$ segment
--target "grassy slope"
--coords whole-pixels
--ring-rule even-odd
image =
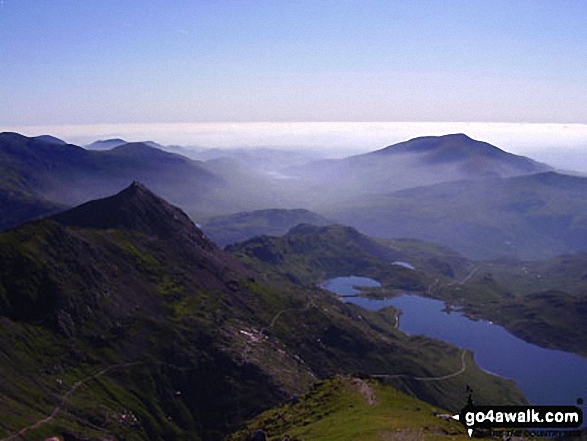
[[[317,384],[311,392],[299,398],[297,402],[292,402],[264,413],[249,421],[244,428],[227,438],[227,441],[244,441],[257,430],[265,431],[269,439],[281,439],[288,434],[292,440],[319,441],[374,441],[398,439],[411,440],[464,440],[468,438],[462,425],[454,421],[448,421],[438,418],[435,413],[445,413],[437,408],[400,392],[380,382],[340,376],[333,379]]]
[[[428,339],[408,338],[393,328],[392,316],[364,314],[319,289],[284,283],[278,287],[260,283],[259,277],[213,247],[205,251],[188,247],[192,230],[174,240],[127,230],[65,227],[53,221],[40,221],[0,235],[0,357],[0,413],[6,416],[0,423],[0,436],[8,436],[30,426],[26,436],[34,440],[60,433],[76,437],[113,435],[130,439],[218,439],[238,423],[294,393],[304,393],[315,379],[356,372],[437,376],[459,371],[462,357],[458,349]],[[397,386],[456,411],[462,406],[465,384],[472,384],[488,402],[515,403],[523,399],[510,383],[477,371],[468,360],[466,373],[437,384],[414,381],[404,377],[396,381]],[[35,428],[30,425],[52,413],[62,402],[63,406],[52,420]]]
[[[235,256],[257,269],[270,280],[283,286],[296,286],[301,282],[314,287],[321,279],[352,274],[372,277],[383,282],[386,291],[409,287],[426,290],[430,276],[445,277],[438,268],[432,276],[420,271],[414,271],[388,263],[384,258],[391,259],[406,258],[405,249],[419,250],[412,255],[414,264],[439,268],[443,271],[454,270],[445,259],[449,252],[415,242],[394,242],[395,249],[384,246],[361,235],[351,228],[338,226],[320,227],[306,225],[295,228],[282,238],[267,237],[255,238],[228,248]],[[331,346],[352,347],[359,344],[354,341],[354,336],[344,332],[345,325],[324,326],[320,309],[351,316],[367,326],[366,336],[374,331],[380,336],[369,346],[362,345],[361,357],[365,360],[379,360],[385,372],[373,370],[378,367],[372,363],[369,370],[360,370],[367,374],[386,373],[393,374],[408,373],[423,377],[441,376],[457,371],[461,366],[461,354],[458,349],[438,341],[417,337],[408,337],[394,328],[396,311],[391,308],[380,312],[370,312],[338,301],[330,294],[321,291],[320,300],[328,303],[318,308],[310,309],[304,313],[304,321],[299,326],[312,329],[311,334],[320,337],[320,342],[329,342]],[[510,402],[519,400],[502,380],[480,372],[470,360],[465,374],[442,382],[428,383],[405,378],[393,380],[395,385],[448,408],[457,409],[462,405],[462,391],[468,381],[477,384],[488,402],[504,400]],[[382,337],[392,345],[387,349],[379,349],[376,342]],[[461,261],[457,260],[454,264],[456,271],[461,272]],[[398,355],[388,359],[390,350]],[[337,359],[334,355],[328,358],[329,363]],[[293,335],[283,335],[283,339],[292,339]],[[355,372],[359,372],[360,366],[356,365]],[[332,340],[332,335],[337,335],[338,339]]]
[[[562,256],[551,260],[532,262],[508,261],[480,262],[473,266],[470,278],[463,284],[456,283],[449,286],[445,283],[436,285],[430,294],[456,305],[464,306],[466,312],[472,315],[496,322],[521,338],[541,346],[575,352],[587,356],[587,338],[583,331],[587,317],[586,272],[585,268],[586,258],[584,254]]]
[[[0,387],[0,436],[13,433],[49,415],[66,396],[65,406],[55,419],[26,433],[32,440],[58,433],[97,435],[113,434],[131,439],[198,439],[200,435],[213,440],[248,414],[285,395],[257,366],[239,364],[220,350],[220,343],[230,348],[233,343],[224,339],[212,324],[226,322],[222,301],[227,301],[225,292],[204,286],[197,289],[188,275],[189,262],[183,267],[169,263],[170,252],[142,235],[112,231],[64,230],[53,223],[32,224],[1,236],[2,261],[3,311],[0,345],[3,362],[0,366],[0,376],[6,379]],[[60,301],[49,305],[41,302],[51,282]],[[17,289],[21,294],[21,305],[16,305],[10,293]],[[118,281],[124,288],[117,290],[110,271],[118,272]],[[75,383],[84,380],[83,385],[67,395]],[[18,255],[19,269],[8,265]],[[54,249],[56,243],[75,252]],[[89,245],[94,256],[79,248]],[[247,397],[247,405],[242,407],[242,397]]]

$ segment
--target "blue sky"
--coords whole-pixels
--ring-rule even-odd
[[[5,0],[0,3],[0,126],[129,123],[179,123],[225,121],[447,121],[562,123],[587,123],[587,1],[465,0],[414,1],[246,0],[167,1],[141,0]]]

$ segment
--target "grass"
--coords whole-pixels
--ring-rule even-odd
[[[226,441],[245,441],[249,435],[258,430],[264,430],[270,440],[279,440],[287,434],[293,440],[316,441],[365,441],[398,440],[466,440],[467,436],[463,427],[454,421],[445,421],[434,415],[444,411],[405,394],[381,382],[350,377],[339,376],[317,384],[312,391],[296,400],[264,413],[249,421],[241,430],[226,438]]]

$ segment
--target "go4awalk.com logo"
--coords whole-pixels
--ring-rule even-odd
[[[510,429],[515,428],[524,429],[535,428],[544,430],[555,429],[575,429],[581,426],[583,422],[582,410],[575,406],[477,406],[468,404],[459,414],[452,417],[464,424],[470,437],[475,429],[486,429],[499,428]]]

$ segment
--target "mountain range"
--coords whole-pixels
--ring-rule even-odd
[[[583,202],[587,189],[587,179],[553,172],[545,172],[536,174],[500,179],[456,181],[377,195],[368,195],[347,200],[344,204],[333,204],[323,207],[322,212],[329,218],[341,223],[354,226],[369,235],[385,237],[412,237],[435,242],[449,246],[469,257],[479,259],[510,257],[531,260],[551,258],[559,254],[587,251],[587,211]]]
[[[329,200],[339,201],[343,197],[385,193],[403,189],[431,185],[443,182],[469,179],[502,178],[537,173],[552,170],[548,165],[539,163],[528,158],[511,154],[487,143],[474,140],[463,134],[444,135],[446,136],[416,138],[375,151],[340,159],[318,161],[295,167],[290,167],[285,173],[310,181],[315,186],[321,186],[326,189],[337,189],[337,194],[326,191]]]
[[[548,258],[563,253],[587,251],[587,243],[582,239],[587,219],[582,200],[587,179],[554,171],[548,166],[524,157],[513,155],[487,143],[474,140],[462,134],[417,138],[368,153],[341,159],[314,161],[297,165],[276,171],[274,154],[264,166],[257,154],[255,163],[244,163],[238,159],[242,154],[228,158],[219,157],[203,162],[165,151],[150,143],[130,143],[115,138],[117,146],[108,150],[90,151],[47,136],[29,138],[13,133],[2,133],[0,137],[0,199],[3,203],[0,229],[10,228],[28,220],[116,192],[138,179],[184,210],[223,245],[262,234],[282,234],[300,222],[319,223],[319,217],[352,226],[369,235],[390,238],[404,237],[433,241],[454,248],[470,258],[487,259],[507,256],[528,259]],[[316,220],[302,219],[296,214],[299,209],[311,210]],[[276,229],[270,218],[283,225]]]
[[[14,133],[1,133],[0,138],[0,168],[2,175],[0,182],[0,194],[22,194],[37,201],[48,201],[55,204],[72,206],[93,199],[111,194],[127,186],[136,178],[146,182],[159,192],[189,208],[204,202],[206,190],[213,185],[221,185],[221,178],[211,173],[199,162],[155,148],[143,143],[126,143],[112,149],[103,151],[90,151],[77,146],[30,138]],[[14,224],[29,219],[21,218],[15,220]]]
[[[465,385],[473,385],[481,399],[502,404],[523,402],[523,398],[510,382],[480,371],[468,354],[447,344],[421,337],[409,337],[394,328],[390,311],[368,312],[338,301],[335,296],[319,288],[257,271],[251,261],[220,250],[195,226],[185,213],[158,197],[141,184],[136,182],[121,192],[24,225],[0,235],[0,376],[8,380],[0,383],[0,436],[42,439],[58,436],[73,440],[92,439],[221,439],[246,419],[294,395],[307,392],[316,379],[325,379],[338,374],[396,372],[419,376],[436,376],[466,367],[463,372],[444,383],[420,382],[403,375],[391,383],[440,407],[457,410],[463,405]],[[372,261],[375,255],[385,258],[385,247],[361,238],[358,232],[336,226],[330,234],[341,239],[338,244],[326,238],[332,253],[340,254],[348,236],[357,238],[357,253]],[[289,234],[303,235],[308,227],[302,226]]]
[[[0,135],[0,197],[3,201],[0,241],[0,376],[10,381],[0,383],[0,437],[87,439],[221,439],[235,431],[233,439],[243,439],[258,425],[275,427],[274,433],[300,433],[299,424],[320,434],[322,418],[303,409],[314,405],[313,385],[321,381],[334,419],[357,385],[406,403],[397,390],[413,395],[439,409],[458,412],[464,403],[464,390],[471,385],[480,401],[505,404],[522,403],[524,398],[511,382],[480,371],[469,352],[420,336],[409,337],[396,329],[398,312],[391,307],[374,313],[341,301],[318,286],[324,279],[351,274],[375,278],[383,287],[372,296],[408,291],[445,300],[471,316],[493,320],[519,336],[540,345],[585,354],[585,340],[579,330],[585,318],[584,254],[556,255],[586,251],[585,178],[555,172],[547,166],[461,135],[419,138],[362,155],[289,167],[274,174],[227,157],[203,162],[165,151],[152,143],[122,143],[106,150],[88,150],[48,136],[32,138],[5,132]],[[363,423],[376,427],[377,412],[362,409]],[[272,423],[276,414],[307,423]],[[299,408],[282,403],[306,392]],[[374,384],[368,377],[385,373],[387,385]],[[151,186],[179,207],[152,193]],[[451,381],[422,381],[418,378],[446,378]],[[421,421],[415,413],[403,417]],[[544,259],[527,263],[516,259]]]

